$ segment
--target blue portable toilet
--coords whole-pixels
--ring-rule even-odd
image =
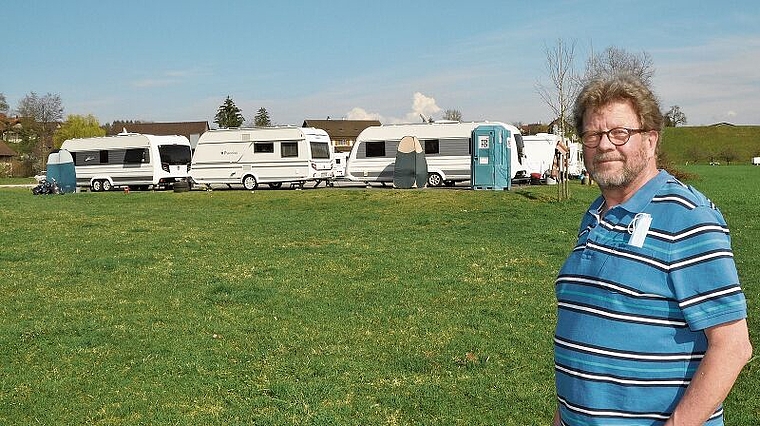
[[[511,156],[510,142],[511,133],[507,128],[498,124],[479,125],[472,132],[471,141],[472,147],[471,154],[471,186],[475,189],[509,190],[511,186],[511,170],[510,166]]]
[[[50,181],[54,179],[63,193],[72,193],[76,191],[76,178],[74,161],[70,152],[66,150],[59,150],[49,154],[47,163],[46,178]]]

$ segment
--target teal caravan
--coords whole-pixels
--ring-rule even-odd
[[[472,132],[471,141],[472,145],[471,168],[471,185],[474,189],[510,190],[513,178],[519,178],[521,174],[524,174],[522,136],[516,127],[500,123],[479,125]]]
[[[71,193],[76,192],[76,177],[74,161],[71,153],[65,150],[59,150],[49,154],[47,162],[46,178],[50,181],[55,180],[61,190],[62,193]]]

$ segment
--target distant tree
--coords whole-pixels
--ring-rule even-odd
[[[5,97],[4,93],[0,93],[0,113],[7,115],[9,111],[9,106]]]
[[[603,77],[607,77],[619,74],[629,74],[637,77],[649,87],[654,74],[654,68],[652,59],[645,51],[638,54],[630,53],[623,49],[611,46],[599,53],[593,54],[587,59],[585,73],[583,79],[584,83],[596,78]]]
[[[216,115],[214,121],[220,128],[230,128],[239,127],[243,124],[244,120],[241,109],[236,106],[230,96],[227,96],[225,102],[219,107]]]
[[[551,85],[547,86],[540,82],[536,83],[536,90],[542,99],[559,119],[561,135],[565,135],[568,130],[565,125],[568,113],[573,102],[580,89],[578,77],[573,65],[575,56],[575,42],[567,43],[559,38],[553,48],[545,47],[546,61],[546,69],[549,75]]]
[[[670,106],[670,110],[664,114],[665,124],[666,127],[675,127],[688,123],[685,114],[683,113],[678,105]]]
[[[254,118],[254,126],[259,127],[271,127],[272,125],[268,112],[265,107],[261,107],[258,111]]]
[[[111,123],[107,123],[101,126],[106,132],[106,135],[116,135],[123,132],[130,127],[131,123],[132,124],[146,123],[148,121],[136,120],[116,120]]]
[[[727,145],[722,148],[717,155],[725,161],[727,165],[730,165],[732,161],[736,161],[736,159],[740,156],[734,146]]]
[[[443,118],[444,120],[457,121],[461,121],[462,119],[462,114],[459,110],[455,109],[448,109],[443,112]]]
[[[706,154],[703,149],[703,148],[695,144],[689,144],[685,152],[685,156],[691,161],[695,163],[698,163],[706,159]]]
[[[69,115],[64,123],[53,134],[54,147],[59,149],[63,142],[68,139],[79,138],[105,136],[107,131],[101,127],[97,118],[92,115],[83,116],[81,115]]]
[[[63,108],[60,96],[49,93],[43,96],[38,96],[34,91],[20,100],[17,111],[22,121],[22,125],[25,131],[21,138],[27,138],[24,142],[24,147],[29,150],[27,160],[36,162],[31,167],[40,169],[44,166],[48,154],[53,146],[52,135],[63,119]]]

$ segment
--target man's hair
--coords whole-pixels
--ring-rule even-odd
[[[657,98],[647,85],[634,76],[626,74],[619,74],[611,76],[593,79],[585,85],[579,94],[574,104],[573,115],[574,125],[579,136],[583,131],[583,116],[586,111],[595,111],[612,102],[621,101],[629,101],[639,118],[640,124],[642,129],[661,131],[664,121]]]

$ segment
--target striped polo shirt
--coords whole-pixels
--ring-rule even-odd
[[[554,344],[557,397],[564,425],[661,425],[667,420],[686,389],[708,346],[703,329],[746,317],[746,302],[740,286],[731,248],[729,230],[720,212],[704,195],[680,182],[665,171],[661,171],[629,200],[601,215],[602,196],[595,201],[582,220],[577,243],[561,269],[555,285],[558,308],[558,317]],[[723,410],[721,406],[706,425],[723,425]]]

